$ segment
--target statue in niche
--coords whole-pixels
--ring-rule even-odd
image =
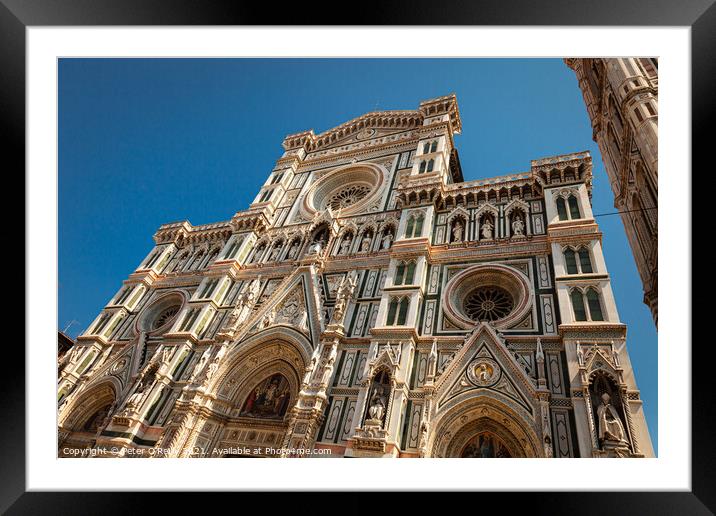
[[[353,271],[344,277],[337,289],[336,297],[336,301],[332,317],[332,322],[335,324],[343,324],[346,312],[348,302],[352,297],[357,285],[357,277]]]
[[[312,359],[310,364],[306,367],[304,371],[305,373],[302,381],[302,385],[304,386],[308,384],[309,382],[316,365],[317,361],[317,357],[314,356]]]
[[[299,246],[299,242],[298,240],[294,240],[289,250],[288,254],[288,258],[291,259],[295,259],[297,256]]]
[[[380,384],[375,388],[369,409],[369,415],[370,419],[377,421],[383,422],[383,418],[385,414],[386,404],[386,398],[383,392],[383,388]]]
[[[367,252],[370,250],[370,246],[372,241],[372,237],[368,234],[365,234],[362,240],[360,250],[362,252]]]
[[[387,231],[384,236],[382,240],[382,249],[388,249],[390,248],[392,243],[393,237],[392,233],[389,231]]]
[[[309,254],[314,255],[319,255],[322,251],[325,245],[325,241],[321,235],[321,238],[313,243],[310,248],[309,253]]]
[[[143,398],[146,385],[142,381],[140,383],[135,391],[129,398],[126,405],[126,410],[136,410],[141,404]]]
[[[281,246],[282,245],[278,244],[272,249],[272,251],[271,255],[269,259],[271,261],[277,261],[281,250]]]
[[[217,336],[231,337],[231,334],[238,329],[238,325],[245,320],[257,298],[260,287],[260,277],[253,281],[245,291],[239,294],[236,305],[229,316],[223,330]]]
[[[516,215],[512,223],[512,226],[513,236],[524,236],[524,223],[519,215]]]
[[[348,254],[351,242],[351,237],[347,234],[341,243],[339,254],[342,255],[346,255]]]
[[[488,240],[489,240],[493,238],[493,226],[491,223],[489,219],[485,219],[484,223],[482,225],[481,230],[483,239]]]
[[[625,431],[619,416],[615,408],[610,402],[610,397],[608,393],[603,393],[601,396],[602,404],[598,407],[597,412],[599,436],[600,440],[605,441],[625,442]]]
[[[455,225],[454,223],[452,232],[453,236],[453,242],[462,242],[463,238],[463,228],[462,224],[460,220],[456,220]]]
[[[210,364],[209,364],[208,368],[207,373],[202,384],[202,385],[207,386],[211,379],[218,369],[221,358],[218,354]]]
[[[337,356],[337,346],[333,345],[330,352],[328,358],[324,360],[323,365],[323,371],[321,379],[321,386],[328,386],[333,369],[334,364]]]
[[[204,351],[197,364],[194,368],[192,375],[189,379],[189,383],[192,383],[199,375],[203,370],[205,366],[209,356],[210,350],[208,349]]]

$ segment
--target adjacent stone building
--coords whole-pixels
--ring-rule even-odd
[[[575,71],[593,127],[593,138],[599,147],[615,198],[614,206],[619,210],[644,288],[644,301],[650,308],[654,321],[658,321],[658,60],[654,58],[591,58],[587,59],[567,59],[566,63]]]
[[[116,447],[124,456],[227,457],[253,456],[410,457],[633,457],[654,456],[626,345],[626,326],[620,322],[601,248],[602,236],[591,210],[592,162],[586,151],[534,160],[526,171],[465,182],[454,139],[463,128],[455,95],[423,101],[416,110],[371,112],[320,134],[308,131],[285,137],[282,154],[249,208],[222,222],[193,227],[188,221],[162,225],[154,236],[155,245],[85,332],[63,362],[59,382],[59,455],[66,456],[75,448],[91,448],[98,452]]]

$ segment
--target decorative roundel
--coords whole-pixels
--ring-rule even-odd
[[[501,264],[482,264],[473,266],[455,275],[446,285],[445,306],[445,315],[457,326],[464,329],[470,329],[480,322],[488,322],[497,328],[508,328],[518,323],[528,314],[532,306],[532,294],[527,277],[517,269]]]
[[[170,293],[158,299],[148,306],[143,309],[138,318],[136,330],[149,333],[158,333],[168,329],[175,320],[183,305],[185,299],[183,295],[179,293]]]
[[[499,378],[500,374],[500,367],[495,361],[489,358],[480,358],[470,363],[467,369],[468,378],[469,378],[471,382],[480,387],[487,387],[495,384]]]
[[[124,370],[127,365],[128,361],[126,357],[124,357],[121,359],[111,367],[111,372],[114,373],[118,373]]]
[[[334,212],[340,210],[342,215],[356,214],[365,209],[380,197],[386,177],[383,167],[370,163],[356,163],[339,168],[320,178],[308,189],[301,206],[304,215],[311,217],[316,213],[330,207]]]

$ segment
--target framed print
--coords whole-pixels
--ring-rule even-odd
[[[713,511],[713,446],[706,416],[713,411],[704,382],[708,360],[691,360],[691,148],[698,158],[710,101],[714,7],[699,1],[660,11],[640,2],[583,6],[584,11],[518,2],[498,8],[444,10],[386,7],[380,21],[355,19],[355,25],[302,26],[312,20],[232,6],[152,3],[134,11],[126,2],[91,5],[3,1],[3,103],[9,146],[27,171],[26,351],[12,350],[8,397],[13,412],[4,428],[2,508],[10,512],[96,512],[99,506],[121,507],[122,493],[86,495],[85,491],[527,491],[525,505],[549,490],[549,513],[617,511],[634,505],[658,513]]]

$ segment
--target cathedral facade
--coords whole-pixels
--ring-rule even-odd
[[[191,457],[635,457],[654,456],[626,345],[626,328],[618,315],[601,246],[602,236],[591,210],[592,162],[587,151],[533,160],[528,171],[465,182],[453,137],[463,129],[455,95],[423,101],[416,110],[371,112],[318,135],[311,130],[285,137],[282,154],[250,207],[226,221],[194,227],[187,221],[162,225],[154,235],[154,246],[60,363],[58,390],[58,456],[119,450],[112,456]]]
[[[654,58],[590,58],[586,59],[567,59],[566,64],[575,71],[593,128],[593,138],[599,147],[614,195],[614,205],[620,213],[643,285],[645,302],[649,307],[656,324],[658,320],[658,60]]]

